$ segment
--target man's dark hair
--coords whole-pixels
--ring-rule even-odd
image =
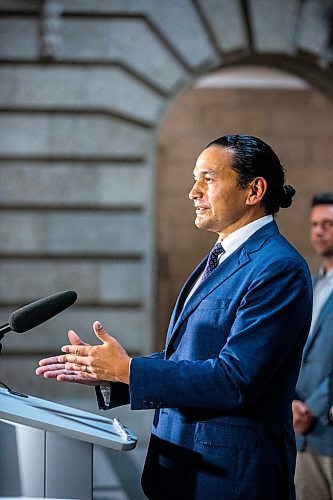
[[[318,193],[313,196],[311,204],[312,207],[316,205],[323,204],[333,204],[333,193]]]
[[[232,163],[231,168],[238,174],[237,184],[239,188],[244,188],[253,180],[257,177],[263,177],[267,182],[267,191],[263,199],[263,204],[268,214],[274,214],[278,212],[280,207],[285,209],[291,205],[295,190],[291,185],[284,185],[285,179],[285,173],[279,159],[270,146],[258,138],[247,135],[226,135],[209,143],[206,147],[216,146],[220,146],[233,152]]]

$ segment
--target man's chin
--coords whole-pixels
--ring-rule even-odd
[[[330,250],[326,250],[321,252],[321,257],[328,258],[333,258],[333,252],[330,248]]]
[[[211,230],[211,223],[210,225],[209,221],[200,219],[197,217],[195,220],[195,226],[200,229],[207,230]]]
[[[205,223],[204,221],[197,218],[196,217],[194,224],[195,222],[195,226],[200,229],[205,229]]]
[[[314,247],[318,255],[323,258],[332,258],[333,256],[333,250],[330,248],[326,248],[322,245],[315,245]]]

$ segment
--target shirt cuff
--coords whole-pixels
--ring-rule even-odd
[[[109,386],[99,386],[100,392],[101,395],[103,399],[104,405],[106,408],[110,408],[111,398],[111,384],[110,382]],[[130,358],[129,365],[129,377],[130,375],[130,370],[131,366],[132,358]]]
[[[104,401],[104,405],[108,408],[109,408],[111,400],[111,386],[100,386],[101,395],[102,395]]]

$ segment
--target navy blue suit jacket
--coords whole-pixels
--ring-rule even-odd
[[[222,500],[241,499],[266,500],[294,498],[295,441],[292,423],[291,404],[299,371],[302,352],[310,326],[312,305],[312,285],[307,265],[303,259],[280,234],[274,221],[260,229],[214,270],[212,274],[198,288],[184,306],[189,291],[204,268],[205,258],[186,282],[179,296],[171,318],[164,352],[132,360],[130,378],[130,401],[132,409],[156,408],[155,417],[142,482],[145,493],[151,499],[177,498]],[[114,392],[114,406],[122,400],[123,386],[117,385]]]

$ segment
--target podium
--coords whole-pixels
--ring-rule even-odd
[[[98,445],[119,450],[131,450],[136,446],[137,436],[117,420],[100,416],[84,411],[31,396],[13,394],[4,389],[0,388],[0,470],[0,497],[1,487],[5,481],[14,486],[20,484],[20,496],[40,498],[92,499],[93,479],[93,446]]]

